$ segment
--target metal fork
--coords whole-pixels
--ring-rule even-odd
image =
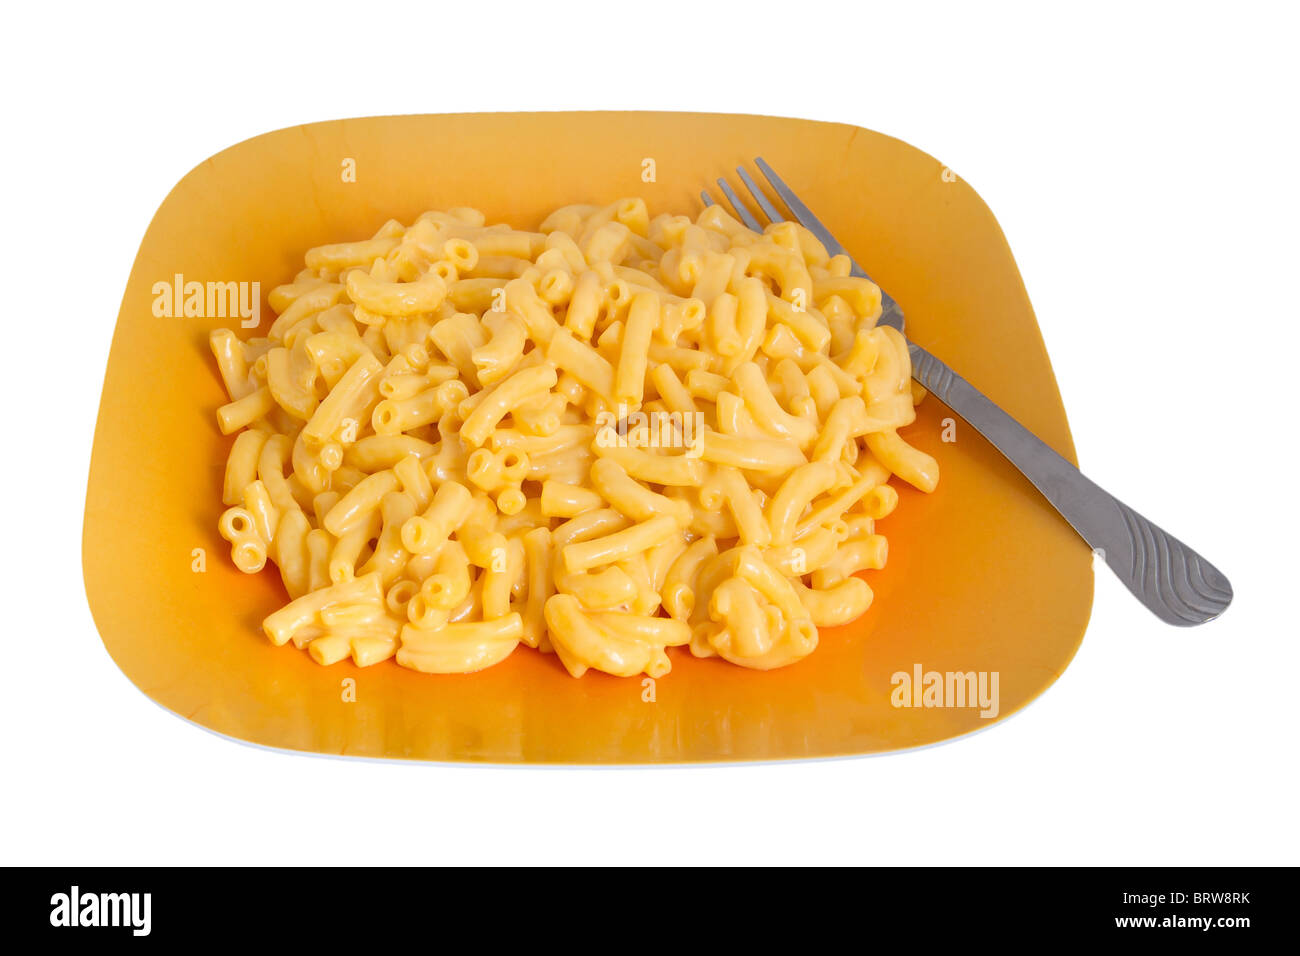
[[[1111,568],[1130,591],[1161,620],[1177,626],[1196,626],[1218,617],[1229,605],[1234,594],[1226,577],[1200,555],[1102,489],[936,357],[909,340],[913,377],[991,442],[1028,479]],[[761,157],[754,162],[795,219],[817,237],[832,255],[849,253]],[[773,223],[786,219],[743,168],[736,172],[763,214]],[[764,227],[723,178],[716,182],[742,222],[760,233]],[[882,289],[882,313],[877,323],[904,331],[904,316],[896,301]],[[865,270],[850,256],[853,275],[870,279]],[[700,193],[706,206],[714,204],[707,191]]]

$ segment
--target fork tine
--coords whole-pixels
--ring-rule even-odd
[[[714,201],[706,190],[702,190],[700,194],[701,199],[705,207],[709,207],[714,205]]]
[[[763,227],[759,220],[752,215],[735,192],[725,180],[720,178],[717,182],[724,195],[732,205],[741,221],[749,228],[756,232],[763,232]]]
[[[774,224],[784,221],[786,217],[773,205],[743,167],[737,167],[736,172],[752,196],[759,207]]]
[[[762,158],[757,157],[755,163],[775,192],[790,210],[798,221],[816,235],[831,255],[848,254],[842,245],[838,242],[827,228],[797,196]]]
[[[846,255],[851,263],[850,274],[870,279],[869,275],[852,257],[827,228],[782,180],[762,158],[757,157],[755,163],[774,190],[802,225],[815,235],[830,255]],[[904,332],[904,318],[897,303],[882,287],[881,292],[882,313],[876,324],[891,326],[900,332]]]

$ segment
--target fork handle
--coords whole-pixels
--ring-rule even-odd
[[[936,357],[909,341],[914,378],[969,423],[1015,465],[1112,569],[1134,596],[1165,623],[1190,627],[1214,619],[1228,607],[1234,594],[1226,577],[1200,555],[1105,491]]]

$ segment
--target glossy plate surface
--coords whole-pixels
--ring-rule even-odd
[[[216,529],[227,440],[215,428],[213,411],[225,400],[206,343],[209,329],[239,320],[154,317],[152,287],[158,281],[259,281],[264,333],[270,313],[264,294],[296,273],[309,246],[370,236],[388,217],[408,223],[424,209],[472,204],[493,220],[531,229],[556,205],[640,195],[655,212],[697,213],[700,189],[758,154],[766,158],[905,310],[909,333],[1073,461],[1073,447],[1059,393],[1015,263],[993,215],[973,191],[931,157],[891,137],[850,126],[752,116],[640,113],[406,115],[329,122],[271,132],[232,147],[196,167],[167,196],[142,242],[118,316],[97,424],[86,506],[82,563],[91,611],[111,657],[141,690],[164,707],[217,732],[267,746],[334,754],[447,761],[637,763],[780,759],[871,753],[920,746],[981,729],[1027,705],[1062,673],[1078,647],[1089,616],[1093,583],[1090,550],[986,442],[958,421],[944,442],[945,407],[928,397],[906,436],[941,462],[941,485],[930,497],[903,487],[898,511],[879,525],[891,544],[888,568],[868,576],[877,598],[864,619],[823,633],[817,652],[791,668],[760,674],[672,649],[674,670],[652,686],[596,673],[572,680],[556,660],[521,648],[503,664],[474,676],[428,676],[392,665],[320,667],[293,647],[274,648],[260,632],[260,620],[285,600],[273,570],[251,578],[235,571]],[[981,718],[978,707],[895,708],[891,678],[920,666],[924,672],[998,672],[998,716]],[[347,160],[355,162],[355,183],[342,176]]]

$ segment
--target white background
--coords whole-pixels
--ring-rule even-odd
[[[744,863],[1297,863],[1297,492],[1295,488],[1298,222],[1295,21],[1283,8],[1237,3],[1213,11],[1088,3],[1071,16],[1039,4],[992,13],[934,5],[655,3],[574,8],[547,1],[503,15],[501,4],[311,4],[290,14],[273,5],[93,5],[75,13],[29,3],[6,12],[4,189],[3,534],[3,792],[0,796],[0,860],[44,864],[505,862]],[[1189,632],[1160,625],[1103,568],[1087,638],[1069,672],[1027,711],[970,739],[898,756],[782,765],[647,770],[483,769],[348,761],[276,753],[227,742],[166,713],[138,692],[107,657],[86,607],[80,571],[80,528],[93,429],[115,314],[141,235],[170,186],[207,156],[251,135],[302,122],[375,114],[563,108],[666,109],[765,113],[847,122],[893,134],[936,156],[980,192],[1005,229],[1044,331],[1085,471],[1208,556],[1231,577],[1237,601],[1222,620]],[[405,821],[385,823],[384,808],[405,807]]]

